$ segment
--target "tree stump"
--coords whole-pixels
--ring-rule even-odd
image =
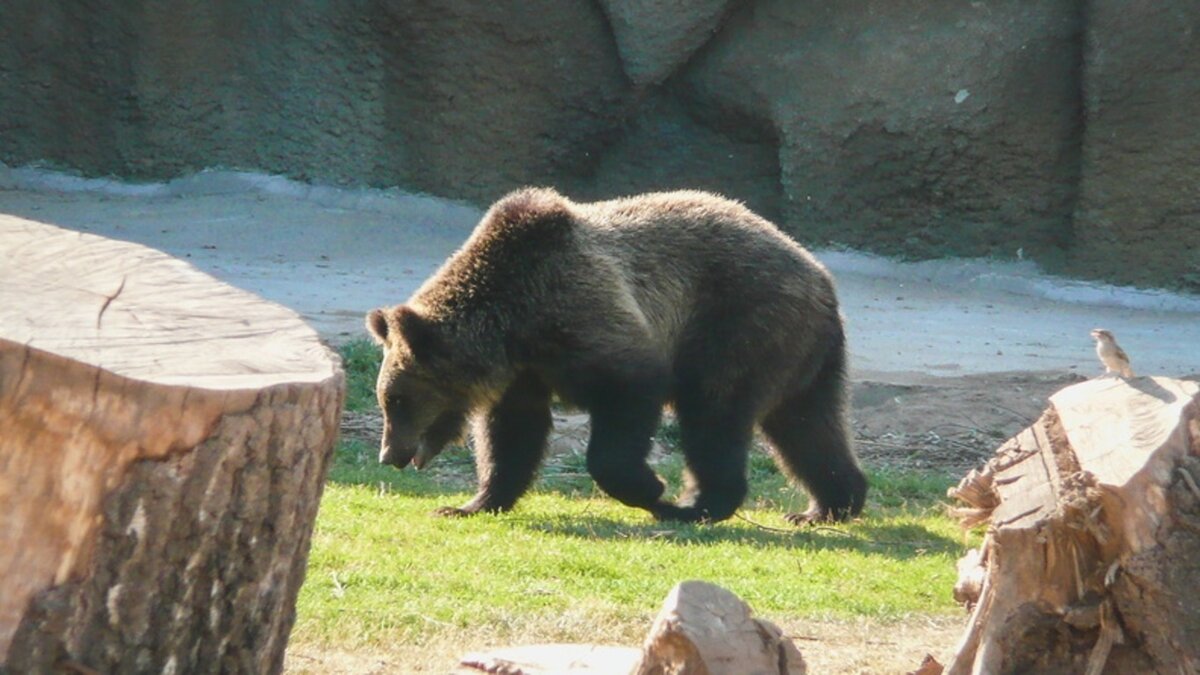
[[[185,263],[148,248],[0,215],[0,672],[279,672],[294,616],[318,504],[336,436],[344,378],[337,359],[292,312],[214,280]]]
[[[1200,604],[1193,595],[1200,586],[1200,416],[1200,383],[1157,377],[1123,378],[1103,377],[1068,387],[1051,396],[1050,406],[1036,423],[1006,443],[981,470],[973,471],[949,494],[967,505],[958,511],[965,525],[990,522],[982,548],[962,560],[955,595],[973,609],[968,627],[948,668],[948,673],[1200,673]]]

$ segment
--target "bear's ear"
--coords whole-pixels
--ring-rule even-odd
[[[406,305],[402,305],[394,310],[394,315],[399,335],[415,358],[422,360],[438,355],[442,352],[443,344],[435,326],[428,320]]]
[[[375,339],[378,344],[382,345],[386,344],[389,329],[384,309],[373,309],[366,317],[366,327]]]

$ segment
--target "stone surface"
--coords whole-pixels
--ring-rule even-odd
[[[1200,4],[1187,0],[1166,0],[1159,2],[1105,0],[1089,3],[1083,89],[1087,125],[1084,145],[1080,202],[1070,271],[1085,276],[1104,275],[1124,283],[1147,284],[1173,278],[1193,292],[1200,292],[1200,159],[1200,134],[1196,134],[1196,120],[1200,118]]]
[[[601,0],[611,26],[628,77],[637,85],[649,85],[661,83],[687,61],[695,51],[708,41],[717,30],[732,0]]]
[[[667,92],[658,92],[644,101],[621,135],[600,158],[591,177],[573,191],[582,199],[595,200],[653,190],[704,189],[742,201],[762,215],[779,222],[781,199],[778,152],[773,134],[727,133],[699,119],[680,97]]]
[[[1080,26],[1075,2],[985,4],[950,2],[793,3],[786,0],[764,0],[733,14],[718,37],[683,76],[696,108],[710,109],[716,126],[766,129],[778,138],[783,220],[799,238],[816,242],[833,241],[886,252],[923,256],[950,254],[1014,257],[1017,247],[1038,258],[1060,257],[1066,242],[1076,181],[1079,128],[1077,55]]]
[[[147,5],[93,6],[71,2],[14,1],[0,5],[0,85],[21,95],[0,97],[0,159],[10,164],[45,161],[95,174],[113,173],[140,178],[172,176],[213,166],[258,169],[304,179],[404,187],[487,203],[520,184],[560,182],[586,170],[618,125],[627,85],[605,16],[591,3],[537,2],[455,3],[413,1],[325,3],[309,1],[283,6],[179,0]]]
[[[287,6],[183,0],[112,7],[62,0],[14,0],[0,4],[0,104],[0,160],[14,166],[42,162],[90,174],[162,179],[212,167],[258,170],[322,182],[401,187],[486,204],[517,185],[551,184],[583,200],[666,187],[705,187],[746,201],[807,243],[834,242],[902,256],[976,255],[1033,258],[1054,271],[1134,283],[1200,289],[1200,142],[1190,127],[1200,105],[1195,2],[1171,0],[1162,3],[1056,0],[1041,3],[886,0],[840,3],[629,0],[471,3],[404,0],[293,3]]]
[[[569,183],[586,174],[618,130],[629,89],[604,15],[594,3],[526,2],[447,3],[430,0],[422,2],[390,2],[372,21],[379,43],[366,47],[381,56],[382,120],[365,122],[380,124],[384,149],[381,168],[384,183],[395,182],[427,192],[488,203],[507,191],[523,185]]]

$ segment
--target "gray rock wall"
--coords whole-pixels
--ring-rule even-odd
[[[783,0],[474,0],[299,0],[293,3],[179,0],[108,3],[74,0],[9,0],[0,4],[0,161],[16,165],[40,162],[88,173],[159,179],[212,166],[253,169],[331,183],[402,187],[486,204],[519,184],[552,184],[585,199],[657,189],[699,186],[743,199],[806,243],[838,243],[907,256],[1026,254],[1057,270],[1126,282],[1200,288],[1200,135],[1194,129],[1200,106],[1200,10],[1193,0],[1074,0],[962,2],[958,0],[858,0],[836,3]]]
[[[1049,0],[1037,3],[966,3],[955,0],[875,0],[851,3],[799,3],[788,0],[760,0],[731,18],[683,79],[693,100],[707,102],[772,130],[777,140],[784,221],[803,229],[805,236],[895,253],[922,255],[1012,255],[1018,247],[1048,254],[1062,247],[1076,186],[1080,112],[1078,101],[1079,21],[1073,0]]]
[[[1200,292],[1200,3],[1195,0],[1093,0],[1089,5],[1084,65],[1084,104],[1087,123],[1084,137],[1079,206],[1075,216],[1074,239],[1070,271],[1085,276],[1102,275],[1130,284],[1174,284]]]

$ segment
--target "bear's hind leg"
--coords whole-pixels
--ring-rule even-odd
[[[531,485],[543,456],[547,438],[552,426],[550,407],[550,390],[540,379],[529,373],[523,373],[512,383],[495,406],[475,419],[473,436],[479,487],[473,499],[462,507],[441,507],[436,513],[446,516],[463,516],[481,512],[497,512],[509,510]]]
[[[837,354],[822,369],[815,380],[806,390],[787,397],[762,420],[761,428],[773,447],[778,463],[791,478],[805,487],[810,495],[810,508],[804,513],[788,514],[787,519],[794,524],[847,519],[862,512],[867,491],[867,481],[854,456],[843,410],[844,374],[841,364],[841,354]]]

